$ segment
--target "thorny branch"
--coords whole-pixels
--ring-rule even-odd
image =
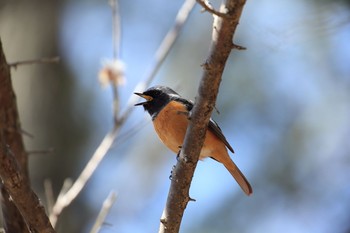
[[[28,172],[28,157],[24,147],[21,130],[15,94],[13,90],[10,72],[2,47],[2,44],[0,40],[0,177],[2,182],[1,189],[1,208],[3,212],[5,228],[6,232],[27,232],[31,231],[36,232],[55,232],[51,225],[43,207],[35,193],[31,190]]]
[[[166,205],[162,215],[159,232],[162,233],[175,233],[179,232],[180,226],[185,208],[190,200],[189,193],[190,184],[195,170],[203,143],[207,127],[216,99],[225,65],[228,58],[233,47],[233,37],[242,12],[246,0],[226,0],[221,7],[220,12],[225,12],[226,17],[219,17],[214,14],[214,22],[211,48],[207,59],[203,67],[203,72],[194,107],[191,114],[191,118],[177,164],[173,170],[171,184]]]

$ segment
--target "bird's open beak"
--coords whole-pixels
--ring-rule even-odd
[[[142,93],[133,93],[145,99],[146,101],[135,104],[134,106],[138,106],[146,104],[148,102],[153,100],[154,99],[150,96],[146,95]]]

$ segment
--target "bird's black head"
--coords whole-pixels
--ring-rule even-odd
[[[175,91],[168,87],[164,86],[153,86],[155,87],[151,87],[144,92],[142,93],[133,93],[145,99],[147,101],[136,104],[135,106],[139,106],[142,105],[147,112],[151,115],[152,119],[154,119],[157,115],[173,98],[176,98],[181,97]]]

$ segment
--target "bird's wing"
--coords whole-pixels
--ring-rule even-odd
[[[226,139],[221,130],[221,129],[217,123],[211,118],[210,119],[208,127],[209,130],[214,133],[214,135],[218,137],[226,146],[233,154],[234,152],[234,150]],[[180,97],[177,97],[176,100],[177,101],[181,102],[186,105],[187,109],[190,112],[192,110],[193,106],[193,102]]]
[[[233,154],[234,152],[234,151],[230,144],[229,143],[226,139],[217,123],[211,118],[210,117],[209,126],[208,124],[208,129],[216,135],[226,146]]]

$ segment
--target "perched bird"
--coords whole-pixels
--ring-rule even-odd
[[[145,99],[147,101],[136,104],[135,106],[139,106],[142,105],[152,118],[154,127],[161,141],[171,150],[176,153],[178,153],[183,143],[186,131],[189,121],[189,113],[193,107],[193,103],[192,102],[181,97],[180,95],[170,88],[165,86],[154,86],[141,93],[133,93]],[[217,123],[214,120],[210,119],[203,147],[200,153],[199,159],[210,157],[224,165],[247,195],[253,194],[251,186],[245,177],[230,157],[228,153],[227,148],[233,153],[235,153],[226,139]]]

